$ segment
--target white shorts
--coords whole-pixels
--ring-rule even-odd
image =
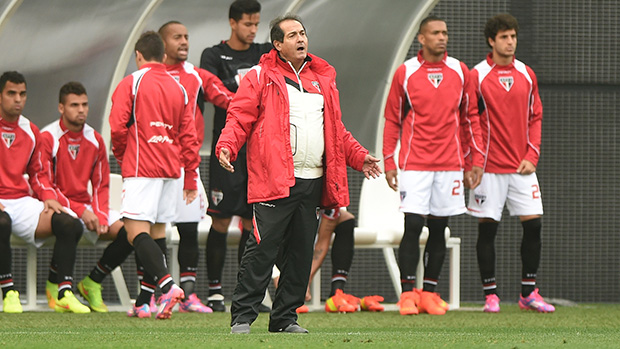
[[[94,244],[99,240],[99,236],[97,232],[93,231],[87,229],[85,224],[80,218],[83,228],[83,236],[89,241]],[[113,210],[108,210],[108,220],[107,225],[110,226],[117,221],[121,219],[120,212]],[[66,212],[74,217],[78,218],[77,214],[73,211],[65,207]],[[93,212],[92,205],[86,205],[87,210]]]
[[[184,176],[184,170],[181,170],[181,177],[176,180],[180,194],[178,197],[176,208],[177,212],[176,223],[195,222],[199,222],[205,218],[207,206],[208,206],[206,194],[203,183],[200,178],[200,173],[198,168],[196,169],[197,177],[196,181],[198,190],[198,197],[188,205],[183,198]]]
[[[124,178],[123,185],[121,203],[121,218],[128,218],[133,220],[148,221],[152,223],[168,223],[173,221],[176,217],[176,198],[180,195],[175,178],[153,178],[132,177],[128,178]]]
[[[0,199],[0,203],[5,207],[4,211],[10,216],[12,223],[12,233],[24,240],[24,241],[33,245],[38,248],[42,246],[46,239],[35,239],[35,232],[40,218],[40,214],[44,211],[44,203],[30,196],[26,196],[18,199]]]
[[[444,217],[458,215],[466,212],[464,197],[463,175],[463,171],[402,171],[400,174],[399,186],[401,199],[401,212],[423,215],[431,215],[439,217]]]
[[[489,218],[500,222],[504,205],[505,203],[512,216],[543,215],[543,210],[540,187],[535,172],[529,175],[513,174],[504,174],[484,173],[480,185],[469,194],[468,214],[481,218]]]

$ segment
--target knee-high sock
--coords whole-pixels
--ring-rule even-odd
[[[165,259],[165,255],[156,241],[152,239],[148,233],[139,233],[134,240],[134,248],[142,265],[144,266],[145,274],[152,275],[160,288],[164,293],[168,292],[170,288],[174,283],[167,269]]]
[[[131,254],[134,249],[128,241],[127,238],[127,232],[123,226],[119,231],[115,240],[106,247],[102,256],[95,267],[92,270],[89,276],[92,280],[100,284],[106,276],[113,270],[125,261],[127,257]]]
[[[221,284],[223,268],[225,260],[227,247],[226,244],[227,233],[218,232],[211,226],[207,239],[206,248],[207,252],[206,259],[209,288],[209,295],[222,293]]]
[[[401,279],[402,292],[412,291],[415,286],[417,265],[419,260],[420,254],[419,238],[424,224],[424,217],[416,214],[405,214],[404,234],[399,247],[398,258]]]
[[[345,286],[352,262],[354,253],[354,236],[355,220],[351,219],[337,225],[335,229],[335,235],[331,250],[332,268],[331,291],[330,296],[335,294],[336,290],[339,289],[344,290],[344,286]]]
[[[14,290],[14,285],[12,277],[12,252],[10,242],[10,238],[12,230],[12,221],[9,215],[5,212],[0,210],[0,287],[2,288],[3,298],[8,291]]]
[[[521,246],[522,270],[522,288],[521,292],[523,297],[527,297],[536,288],[536,278],[541,256],[541,233],[542,225],[541,218],[537,218],[522,222],[523,232],[523,236]]]
[[[67,291],[72,290],[73,282],[72,277],[75,263],[77,244],[82,235],[83,230],[82,223],[78,220],[65,213],[54,213],[51,220],[52,224],[52,232],[56,237],[56,241],[54,246],[52,259],[57,265],[58,295],[58,299],[62,299]]]
[[[478,240],[476,243],[476,253],[478,257],[478,267],[480,270],[480,278],[482,282],[482,287],[485,295],[493,294],[497,294],[497,283],[495,279],[495,237],[497,234],[497,227],[499,226],[499,222],[483,222],[478,224]]]
[[[446,252],[445,229],[449,220],[446,216],[442,218],[427,219],[429,234],[425,250],[425,271],[423,287],[423,291],[434,292],[436,286],[438,281],[443,264]]]
[[[194,293],[199,256],[198,235],[198,222],[193,223],[177,223],[176,226],[180,236],[178,259],[180,270],[180,285],[187,296]]]

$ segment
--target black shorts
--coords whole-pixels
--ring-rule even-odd
[[[238,155],[237,160],[231,164],[234,166],[235,172],[231,173],[221,167],[217,158],[215,155],[210,156],[209,175],[209,186],[207,195],[209,204],[207,214],[213,217],[224,218],[228,218],[235,215],[248,219],[252,219],[252,205],[247,203],[247,183],[248,185],[245,145]]]

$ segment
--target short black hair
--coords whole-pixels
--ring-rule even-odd
[[[26,84],[26,81],[24,76],[20,73],[16,71],[8,71],[3,73],[0,77],[0,93],[3,92],[4,88],[9,81],[15,84],[19,84],[23,83]]]
[[[164,54],[164,45],[163,41],[158,33],[154,31],[147,31],[142,34],[138,40],[135,45],[135,51],[140,52],[146,61],[152,61],[163,62]]]
[[[183,25],[182,23],[176,20],[172,20],[163,24],[158,30],[159,35],[163,38],[166,28],[170,25],[174,24],[178,24]]]
[[[59,95],[59,103],[65,104],[66,96],[70,94],[74,94],[79,96],[82,95],[87,95],[85,87],[79,82],[74,81],[70,81],[63,85],[60,90]]]
[[[433,15],[430,15],[428,16],[422,20],[419,26],[418,33],[421,34],[424,27],[427,23],[435,21],[440,21],[445,23],[446,21],[443,19],[437,16]]]
[[[230,5],[229,12],[229,19],[233,19],[238,22],[243,16],[243,14],[253,14],[261,12],[261,5],[258,1],[254,0],[236,0]]]
[[[305,26],[304,26],[300,17],[296,15],[290,13],[276,18],[270,22],[270,32],[271,44],[275,41],[284,42],[284,33],[280,26],[283,21],[289,20],[293,20],[299,22],[305,30]]]
[[[489,43],[489,38],[495,40],[498,32],[507,30],[514,29],[518,36],[519,27],[517,19],[513,16],[509,14],[498,14],[488,20],[486,24],[484,29],[484,33],[487,45],[491,47]]]

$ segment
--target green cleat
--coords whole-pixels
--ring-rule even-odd
[[[48,307],[51,309],[55,309],[55,304],[58,297],[58,284],[53,283],[48,280],[46,283],[46,295],[48,303]]]
[[[10,290],[12,291],[8,291],[3,301],[3,312],[6,313],[22,313],[23,309],[19,298],[19,293],[14,290]]]
[[[89,303],[92,310],[96,312],[108,312],[108,308],[104,303],[101,294],[102,287],[101,284],[94,281],[88,276],[78,283],[77,287],[79,292],[85,300]]]
[[[56,300],[55,307],[55,311],[59,313],[64,313],[68,312],[75,313],[89,313],[91,312],[89,308],[81,303],[75,296],[72,291],[67,290],[63,298]]]

